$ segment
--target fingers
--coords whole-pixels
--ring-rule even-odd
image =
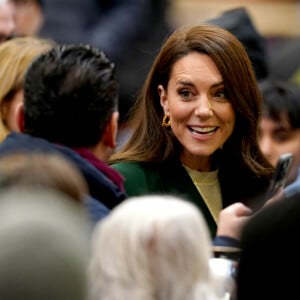
[[[220,212],[219,217],[217,235],[229,236],[230,237],[237,239],[239,239],[243,228],[246,222],[248,221],[252,214],[252,210],[250,208],[243,204],[238,202],[231,205],[225,208]]]
[[[237,202],[227,207],[223,210],[224,212],[236,217],[251,216],[252,214],[252,210],[244,204],[240,202]]]

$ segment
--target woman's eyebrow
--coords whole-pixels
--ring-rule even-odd
[[[217,82],[212,85],[212,87],[213,87],[216,88],[214,87],[224,86],[224,81],[223,80],[218,82]]]

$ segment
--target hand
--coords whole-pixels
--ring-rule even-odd
[[[252,214],[252,210],[248,207],[242,203],[238,202],[225,208],[220,212],[219,216],[217,234],[219,236],[227,236],[239,240],[243,228],[246,222],[248,221]]]

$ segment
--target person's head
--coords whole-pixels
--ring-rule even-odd
[[[261,83],[260,86],[264,102],[263,111],[259,124],[259,132],[258,139],[261,150],[273,166],[275,166],[278,160],[280,155],[289,152],[293,154],[293,162],[287,182],[290,183],[295,180],[300,164],[300,87],[292,82],[282,81],[274,79],[268,79]]]
[[[30,188],[21,190],[12,188],[6,189],[0,189],[0,241],[1,245],[0,254],[0,299],[13,300],[64,300],[68,299],[79,300],[84,300],[87,290],[87,284],[86,269],[88,261],[89,251],[90,225],[83,205],[56,191],[45,188]]]
[[[23,188],[27,186],[38,187],[45,187],[60,191],[79,202],[83,202],[85,197],[88,193],[88,189],[86,181],[73,163],[58,153],[41,153],[18,152],[5,155],[0,158],[0,188],[15,187]]]
[[[253,217],[245,227],[241,239],[241,245],[242,249],[238,267],[237,282],[237,300],[250,300],[254,299],[258,300],[273,299],[273,300],[292,299],[299,293],[299,280],[297,275],[300,268],[300,261],[298,247],[300,231],[300,200],[299,194],[292,197],[268,206]]]
[[[116,138],[118,122],[117,106],[118,102],[118,82],[115,75],[115,66],[101,50],[86,45],[58,45],[48,52],[38,57],[31,65],[26,74],[24,86],[24,132],[39,137],[70,147],[95,147],[100,141],[107,147],[112,148],[116,147]]]
[[[221,15],[214,18],[208,20],[208,22],[219,26],[229,31],[237,37],[241,42],[244,46],[248,54],[253,66],[256,76],[257,80],[262,80],[266,78],[269,74],[269,62],[267,58],[266,51],[266,44],[264,36],[259,32],[254,23],[248,10],[243,6],[238,7],[224,11]]]
[[[211,244],[207,226],[201,213],[193,204],[175,196],[158,195],[133,197],[123,202],[112,211],[109,216],[98,223],[92,237],[91,257],[89,266],[90,300],[118,300],[127,299],[136,300],[157,299],[164,300],[171,299],[175,300],[184,299],[210,299],[207,293],[211,293],[212,278],[210,273],[209,260],[211,256]]]
[[[10,0],[0,0],[0,43],[6,40],[12,36],[15,32],[15,26],[16,28],[15,19],[15,8],[13,4]]]
[[[10,0],[15,6],[15,34],[20,35],[34,36],[39,34],[41,27],[43,23],[44,17],[42,2],[39,0]]]
[[[51,49],[55,43],[51,40],[34,37],[16,37],[0,44],[0,140],[1,142],[10,131],[20,131],[17,120],[19,111],[23,104],[23,83],[26,70],[32,61],[39,55]]]
[[[166,159],[178,151],[183,163],[192,168],[202,170],[210,167],[212,155],[220,150],[228,157],[256,172],[266,172],[262,165],[267,163],[259,150],[257,143],[257,127],[258,119],[261,108],[261,98],[252,66],[248,56],[243,46],[230,32],[214,25],[203,24],[201,25],[181,27],[172,34],[163,45],[154,62],[146,80],[141,98],[137,103],[135,114],[137,124],[134,132],[122,152],[114,155],[112,161],[127,159],[142,161],[156,161]],[[207,165],[202,167],[198,164]]]

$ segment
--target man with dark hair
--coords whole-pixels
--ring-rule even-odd
[[[115,74],[115,66],[106,56],[103,52],[89,46],[81,45],[59,45],[36,59],[31,65],[27,71],[24,84],[24,107],[19,114],[18,121],[21,133],[12,133],[0,144],[0,155],[14,151],[28,151],[59,152],[75,163],[86,179],[91,195],[85,200],[94,222],[107,214],[109,210],[121,202],[126,196],[124,192],[122,177],[105,163],[112,151],[116,146],[116,139],[118,127],[118,118],[119,114],[117,110],[119,87]]]
[[[261,150],[265,156],[274,167],[282,154],[289,153],[293,154],[293,159],[291,168],[289,172],[284,191],[285,196],[291,196],[296,193],[300,193],[300,86],[292,82],[279,80],[272,78],[268,78],[260,83],[260,88],[263,99],[263,108],[258,129],[258,142]]]
[[[169,0],[120,0],[116,1],[102,0],[43,0],[44,21],[41,28],[39,35],[44,38],[49,38],[59,43],[82,43],[89,44],[102,49],[117,65],[117,76],[120,83],[120,89],[119,112],[120,112],[119,123],[118,142],[120,145],[126,142],[131,133],[130,123],[128,121],[130,110],[141,88],[147,73],[151,66],[153,58],[160,47],[162,42],[173,29],[168,18]]]

